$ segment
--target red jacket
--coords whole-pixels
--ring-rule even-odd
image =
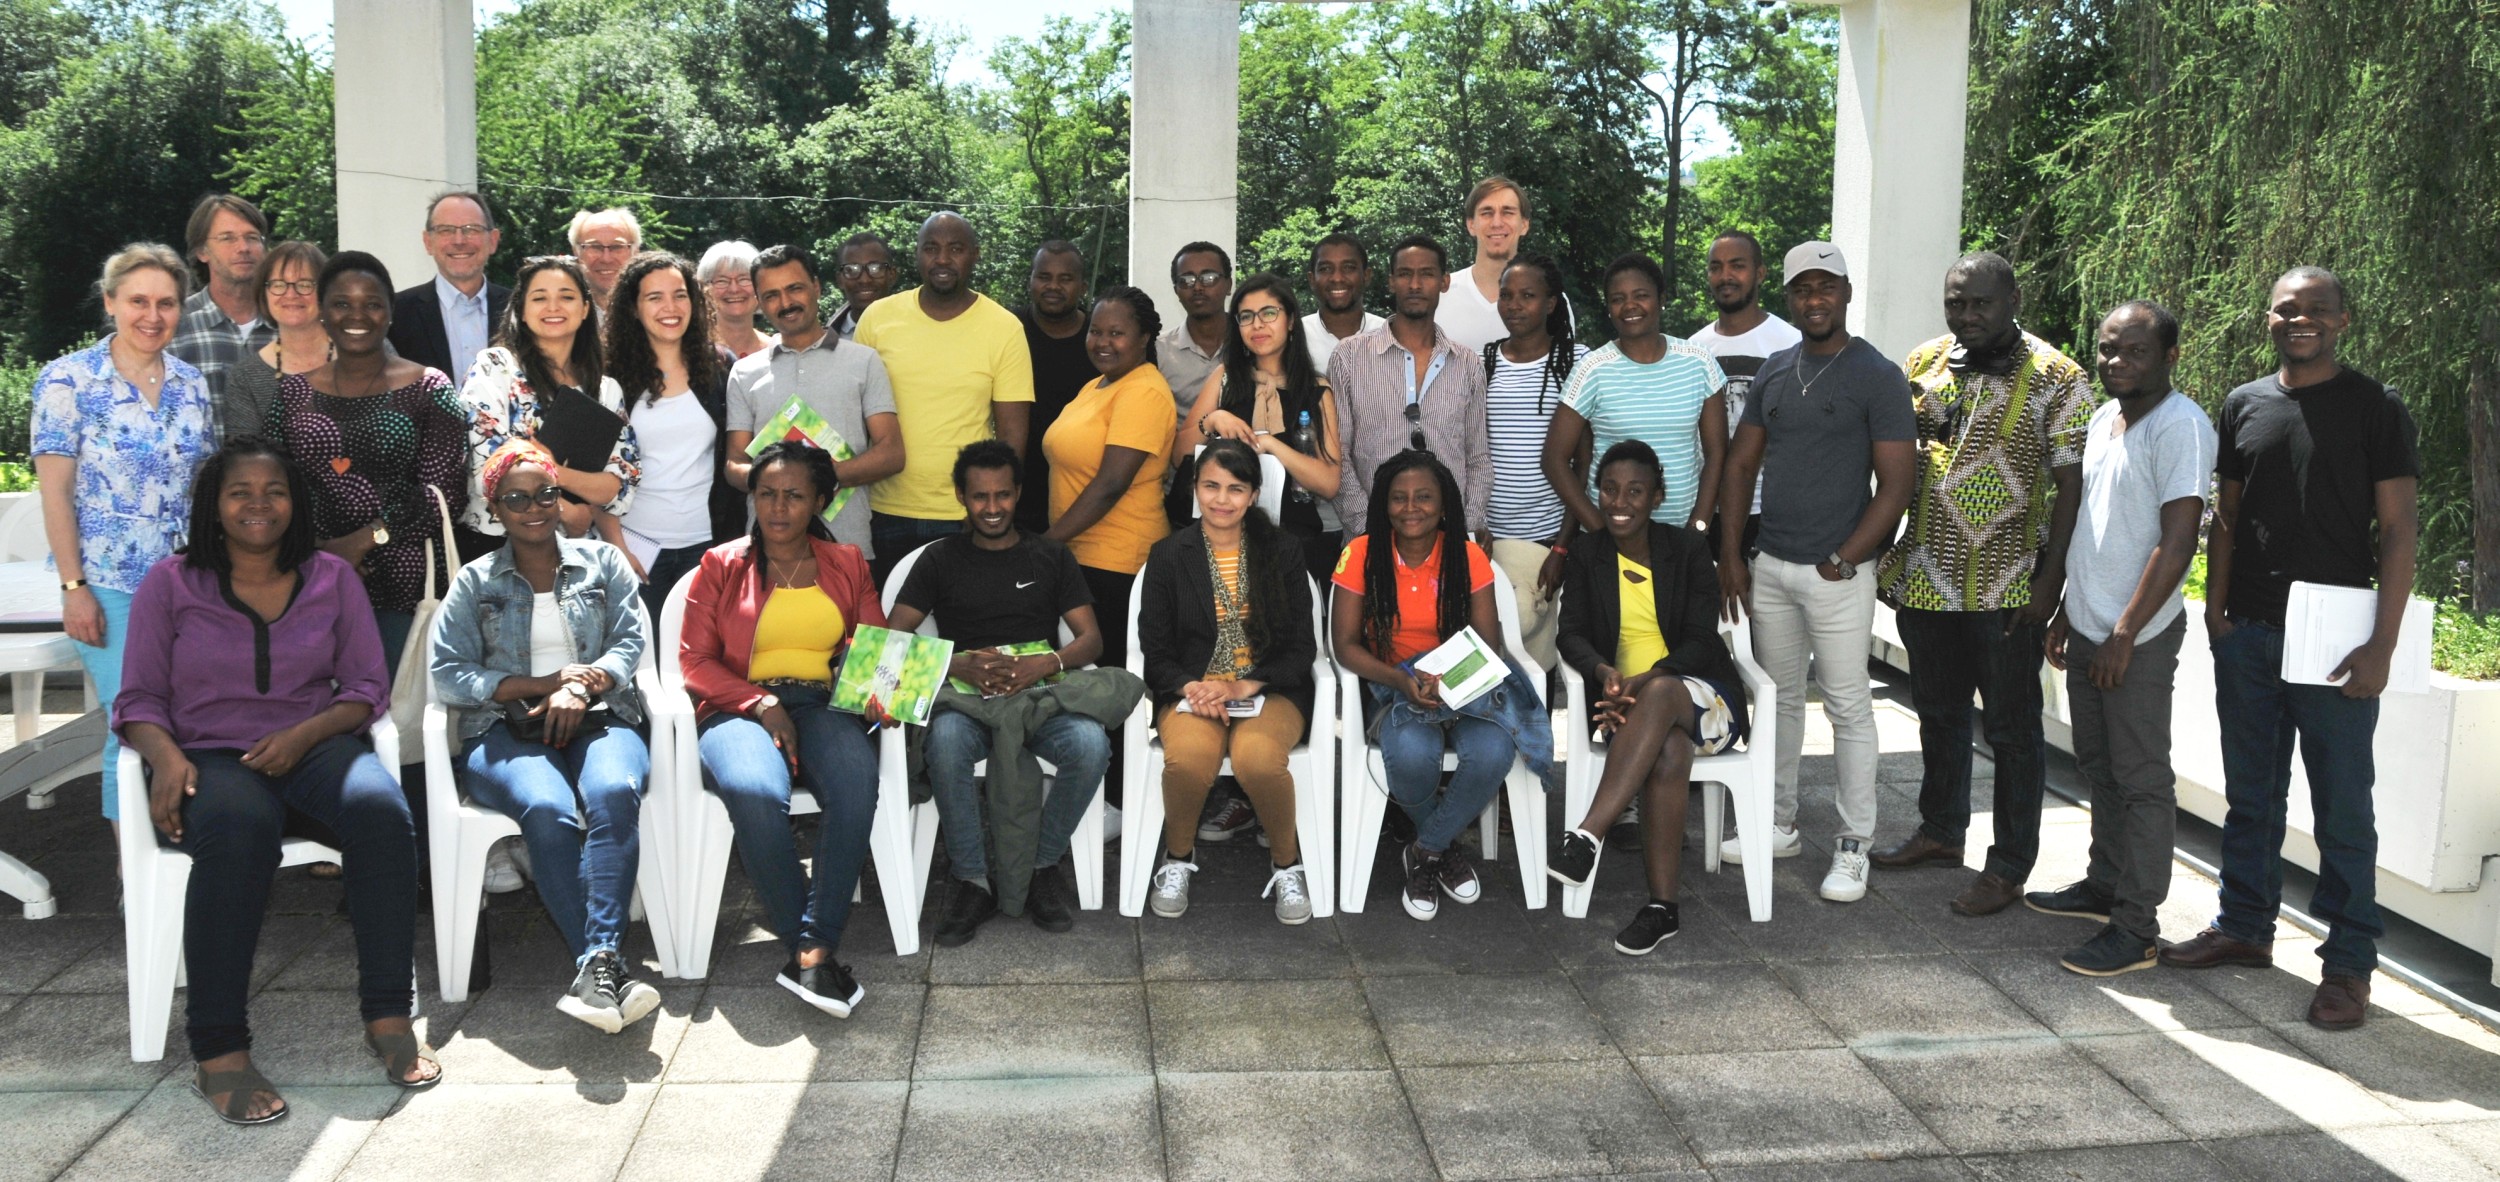
[[[750,538],[739,538],[707,550],[692,577],[680,639],[680,665],[699,720],[717,711],[744,715],[767,692],[746,679],[757,620],[771,591],[770,583],[760,577]],[[845,643],[859,625],[884,626],[887,620],[869,569],[855,546],[812,537],[821,586],[846,619]]]

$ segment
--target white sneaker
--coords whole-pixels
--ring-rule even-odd
[[[484,891],[490,894],[510,893],[520,890],[523,885],[521,870],[514,860],[513,851],[519,844],[519,838],[501,840],[490,848],[484,876]]]
[[[1855,839],[1840,839],[1830,869],[1820,888],[1821,897],[1830,901],[1846,903],[1860,900],[1865,895],[1869,861],[1863,843]]]
[[[1194,862],[1165,859],[1156,870],[1151,881],[1149,903],[1154,913],[1165,918],[1178,918],[1188,909],[1190,876],[1198,869]]]
[[[1123,823],[1123,813],[1119,806],[1106,804],[1104,811],[1104,843],[1107,847],[1115,844],[1120,840]]]
[[[1793,826],[1780,826],[1774,825],[1771,830],[1772,855],[1774,859],[1784,859],[1798,856],[1802,849],[1802,841],[1798,830]],[[1738,840],[1733,836],[1721,842],[1721,860],[1725,863],[1742,865],[1742,855]]]
[[[1279,922],[1289,926],[1305,923],[1311,918],[1312,912],[1302,865],[1274,870],[1268,884],[1261,897],[1275,895],[1275,914]]]

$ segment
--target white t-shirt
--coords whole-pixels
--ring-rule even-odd
[[[1340,340],[1324,326],[1319,313],[1314,312],[1301,318],[1308,350],[1316,372],[1324,378],[1334,351]],[[1368,332],[1387,324],[1385,318],[1365,310],[1357,333]]]
[[[1717,358],[1724,375],[1730,438],[1738,427],[1754,376],[1769,357],[1801,343],[1802,334],[1782,318],[1766,313],[1764,320],[1747,332],[1732,336],[1722,334],[1718,320],[1695,333],[1689,341]],[[1761,513],[1761,477],[1758,472],[1751,509],[1752,515]]]
[[[2185,394],[2174,391],[2145,418],[2116,433],[2123,411],[2118,400],[2105,401],[2096,409],[2087,432],[2078,516],[2068,551],[2064,607],[2070,626],[2096,644],[2105,641],[2127,608],[2160,536],[2160,507],[2176,499],[2208,497],[2217,448],[2217,433],[2203,410]],[[2165,631],[2183,610],[2183,593],[2174,586],[2162,606],[2137,635],[2147,640]]]
[[[554,592],[533,595],[531,611],[530,649],[531,677],[548,676],[575,662],[576,655],[569,629]]]
[[[628,409],[641,450],[642,476],[635,499],[622,520],[623,526],[662,548],[678,548],[711,542],[709,503],[715,465],[715,423],[690,391],[681,391],[648,404],[637,398]]]

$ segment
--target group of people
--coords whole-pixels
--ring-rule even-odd
[[[507,889],[526,871],[577,959],[560,1010],[613,1034],[660,1004],[621,955],[651,761],[637,668],[675,660],[697,721],[700,763],[787,959],[775,980],[813,1007],[846,1017],[866,993],[836,955],[868,851],[885,709],[833,710],[834,678],[857,627],[934,630],[955,652],[910,762],[940,814],[951,887],[934,938],[958,946],[1003,912],[1064,932],[1075,918],[1065,855],[1098,790],[1118,795],[1114,734],[1142,699],[1161,744],[1165,827],[1148,894],[1157,916],[1186,912],[1197,845],[1259,832],[1279,922],[1311,917],[1288,753],[1310,735],[1319,641],[1365,689],[1348,714],[1381,756],[1405,911],[1420,921],[1484,893],[1460,836],[1518,764],[1543,777],[1555,754],[1543,683],[1559,661],[1583,677],[1610,753],[1591,806],[1551,843],[1548,874],[1585,885],[1609,846],[1643,852],[1649,898],[1614,940],[1635,956],[1673,936],[1691,761],[1745,743],[1751,709],[1729,640],[1741,622],[1778,693],[1773,858],[1799,854],[1797,773],[1810,668],[1835,737],[1838,817],[1824,899],[1861,899],[1870,870],[1965,865],[1974,692],[1996,764],[1994,843],[1953,910],[1983,916],[2015,903],[2103,923],[2061,961],[2081,974],[2268,962],[2292,740],[2304,743],[2324,865],[2314,911],[2332,924],[2312,1022],[2358,1025],[2375,961],[2370,737],[2413,561],[2415,441],[2401,402],[2334,356],[2349,310],[2331,273],[2298,267],[2277,283],[2267,312],[2281,366],[2224,401],[2220,432],[2172,381],[2178,321],[2145,300],[2112,310],[2097,336],[2098,379],[2022,326],[2014,268],[1993,253],[1964,257],[1944,277],[1945,335],[1896,362],[1848,332],[1849,264],[1829,242],[1794,246],[1780,270],[1790,321],[1762,307],[1763,248],[1742,230],[1720,234],[1706,260],[1717,319],[1686,340],[1665,332],[1659,264],[1627,254],[1599,277],[1609,344],[1583,347],[1560,266],[1523,248],[1532,212],[1522,186],[1493,176],[1467,196],[1468,266],[1421,233],[1386,248],[1388,316],[1364,309],[1375,261],[1361,240],[1332,233],[1310,252],[1306,316],[1292,284],[1194,242],[1171,260],[1175,325],[1135,286],[1086,295],[1086,260],[1061,240],[1034,251],[1025,306],[1008,310],[972,288],[982,243],[969,220],[941,211],[919,227],[913,290],[883,240],[854,235],[826,271],[805,247],[717,243],[694,261],[647,249],[629,211],[583,212],[564,254],[524,259],[509,290],[486,278],[502,232],[484,195],[446,192],[425,210],[432,280],[401,291],[373,255],[280,241],[242,198],[211,196],[190,218],[187,254],[139,243],[107,260],[99,288],[113,331],[38,375],[31,438],[65,619],[120,738],[145,757],[150,825],[194,860],[185,932],[197,1090],[228,1121],[276,1120],[285,1104],[251,1065],[244,998],[281,832],[298,816],[335,837],[358,942],[368,1046],[403,1088],[441,1076],[408,1027],[420,809],[359,735],[413,695],[449,707],[467,796],[520,822],[522,855],[489,871]],[[2215,479],[2207,588],[2230,792],[2221,916],[2192,941],[2158,941],[2175,809],[2167,742],[2185,575]],[[1896,609],[1925,751],[1918,830],[1879,851],[1868,656],[1876,601]],[[2084,881],[2027,895],[2043,793],[2040,661],[2067,670],[2078,760],[2093,789],[2093,857]],[[2292,580],[2380,587],[2379,629],[2331,687],[2285,684],[2275,668]],[[1500,649],[1507,614],[1523,640],[1496,688],[1453,706],[1418,660],[1468,630]],[[809,866],[788,823],[794,784],[823,806]],[[676,653],[654,651],[669,613],[683,612]]]

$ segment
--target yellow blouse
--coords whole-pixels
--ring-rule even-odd
[[[1669,648],[1661,632],[1657,616],[1653,575],[1649,568],[1618,554],[1620,617],[1619,639],[1615,663],[1616,670],[1627,679],[1649,669],[1669,655]]]
[[[758,618],[747,676],[750,682],[790,679],[832,683],[830,660],[846,631],[847,622],[839,606],[817,585],[795,588],[774,588]]]

